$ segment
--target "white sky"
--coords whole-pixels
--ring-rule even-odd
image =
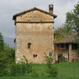
[[[0,33],[1,31],[3,35],[7,37],[15,37],[15,28],[14,21],[12,19],[13,15],[19,12],[21,12],[28,9],[35,7],[48,11],[48,6],[51,2],[54,6],[54,14],[58,15],[57,16],[57,18],[55,20],[55,27],[60,27],[65,21],[66,13],[70,11],[74,8],[74,6],[78,1],[79,3],[79,0],[1,0],[0,3]]]

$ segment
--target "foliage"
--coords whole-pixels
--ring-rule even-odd
[[[4,47],[4,42],[2,34],[0,32],[0,52],[3,51]]]
[[[8,47],[4,48],[4,51],[0,52],[0,74],[1,76],[3,72],[4,75],[6,73],[7,75],[7,71],[6,70],[8,66],[9,65],[14,62],[14,50],[10,48],[6,48]]]
[[[3,50],[5,57],[4,55],[5,59],[5,64],[11,64],[15,62],[15,50],[7,46],[5,46],[4,51]]]
[[[66,37],[67,35],[71,35],[73,32],[71,27],[66,24],[63,24],[62,26],[56,29],[55,29],[54,33],[55,39],[57,39],[61,40],[61,39]]]
[[[46,60],[47,64],[52,64],[53,60],[52,56],[46,56]]]
[[[27,71],[25,72],[29,73],[32,72],[32,67],[31,63],[29,63],[25,56],[23,56],[25,60]]]
[[[7,74],[7,66],[12,63],[14,62],[15,56],[15,50],[11,48],[4,43],[3,37],[0,32],[0,74],[1,76],[5,74]]]
[[[10,67],[10,74],[13,76],[21,76],[26,75],[32,72],[32,67],[31,63],[28,63],[28,60],[23,56],[26,62],[16,63],[18,64],[13,63]]]
[[[78,34],[79,32],[79,3],[77,3],[72,12],[68,12],[66,18],[66,24],[69,25],[70,23],[70,27],[72,27]]]
[[[55,36],[62,38],[63,37],[68,34],[72,34],[70,33],[74,32],[78,34],[78,38],[79,36],[79,3],[77,3],[73,10],[71,12],[67,12],[66,17],[66,21],[64,25],[62,25],[62,27],[57,28],[55,31]]]
[[[78,3],[74,6],[74,10],[73,8],[72,12],[68,12],[66,16],[66,25],[71,28],[71,30],[77,34],[77,38],[74,40],[76,41],[78,45],[78,49],[77,53],[79,54],[79,3]]]
[[[70,26],[75,32],[79,33],[79,3],[77,3],[72,12],[68,12],[66,16],[66,23],[69,27],[70,24]]]
[[[2,57],[5,55],[3,54],[4,48],[4,42],[2,34],[0,32],[0,75],[2,75],[5,71],[4,67],[5,69],[4,61],[2,60],[5,60],[5,57]]]
[[[58,40],[62,39],[64,36],[63,32],[64,34],[64,32],[62,27],[55,29],[54,34],[55,39]]]
[[[48,68],[47,71],[49,74],[49,76],[56,77],[57,77],[57,69],[53,66],[52,65],[53,60],[52,56],[46,56],[47,68]]]
[[[15,76],[21,76],[26,74],[26,68],[27,68],[25,63],[20,63],[22,64],[12,64],[10,70],[10,75]]]
[[[23,75],[19,76],[21,75],[17,76],[5,76],[5,74],[2,78],[1,76],[0,79],[79,79],[79,63],[78,62],[72,63],[67,62],[63,62],[63,63],[56,64],[52,64],[52,66],[57,68],[57,72],[58,74],[56,78],[54,78],[50,76],[47,75],[46,71],[48,68],[46,64],[32,64],[33,71],[34,70],[37,72],[30,73],[34,75],[28,75],[30,74],[25,75],[21,76]],[[35,75],[33,74],[35,73]],[[42,75],[42,73],[43,73],[43,74]]]
[[[55,34],[55,38],[57,42],[58,40],[61,40],[69,35],[72,35],[76,37],[74,38],[76,43],[78,44],[78,46],[77,47],[78,49],[77,49],[77,54],[79,54],[79,3],[78,3],[74,6],[74,9],[71,12],[67,12],[67,14],[66,14],[66,21],[65,24],[61,27],[55,30],[55,33],[54,34]],[[74,34],[74,35],[73,34]],[[75,35],[76,35],[76,36]]]

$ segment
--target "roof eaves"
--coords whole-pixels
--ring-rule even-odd
[[[28,10],[20,13],[18,13],[13,16],[13,20],[15,20],[17,16],[24,14],[31,11],[37,10],[45,13],[55,18],[58,17],[54,14],[50,14],[49,12],[39,9],[35,7],[33,8]]]

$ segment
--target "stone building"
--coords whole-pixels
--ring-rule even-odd
[[[54,15],[53,12],[53,6],[51,3],[49,6],[49,12],[36,8],[31,9],[17,14],[13,16],[13,20],[15,21],[16,29],[16,63],[18,63],[22,61],[25,61],[26,58],[29,62],[36,63],[45,63],[46,59],[45,60],[45,55],[52,56],[54,56],[54,20],[56,17],[55,13]]]
[[[65,35],[67,34],[63,35],[65,37],[60,38],[59,36],[59,38],[55,36],[54,41],[54,51],[56,56],[56,60],[54,60],[58,62],[67,61],[71,62],[78,61],[79,59],[79,58],[77,54],[77,52],[78,44],[76,40],[77,36],[77,34],[75,33],[70,33],[72,34],[69,34]]]

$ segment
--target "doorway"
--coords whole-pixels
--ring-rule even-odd
[[[64,58],[63,54],[59,54],[58,57],[58,62],[64,62],[65,60],[65,56]]]

